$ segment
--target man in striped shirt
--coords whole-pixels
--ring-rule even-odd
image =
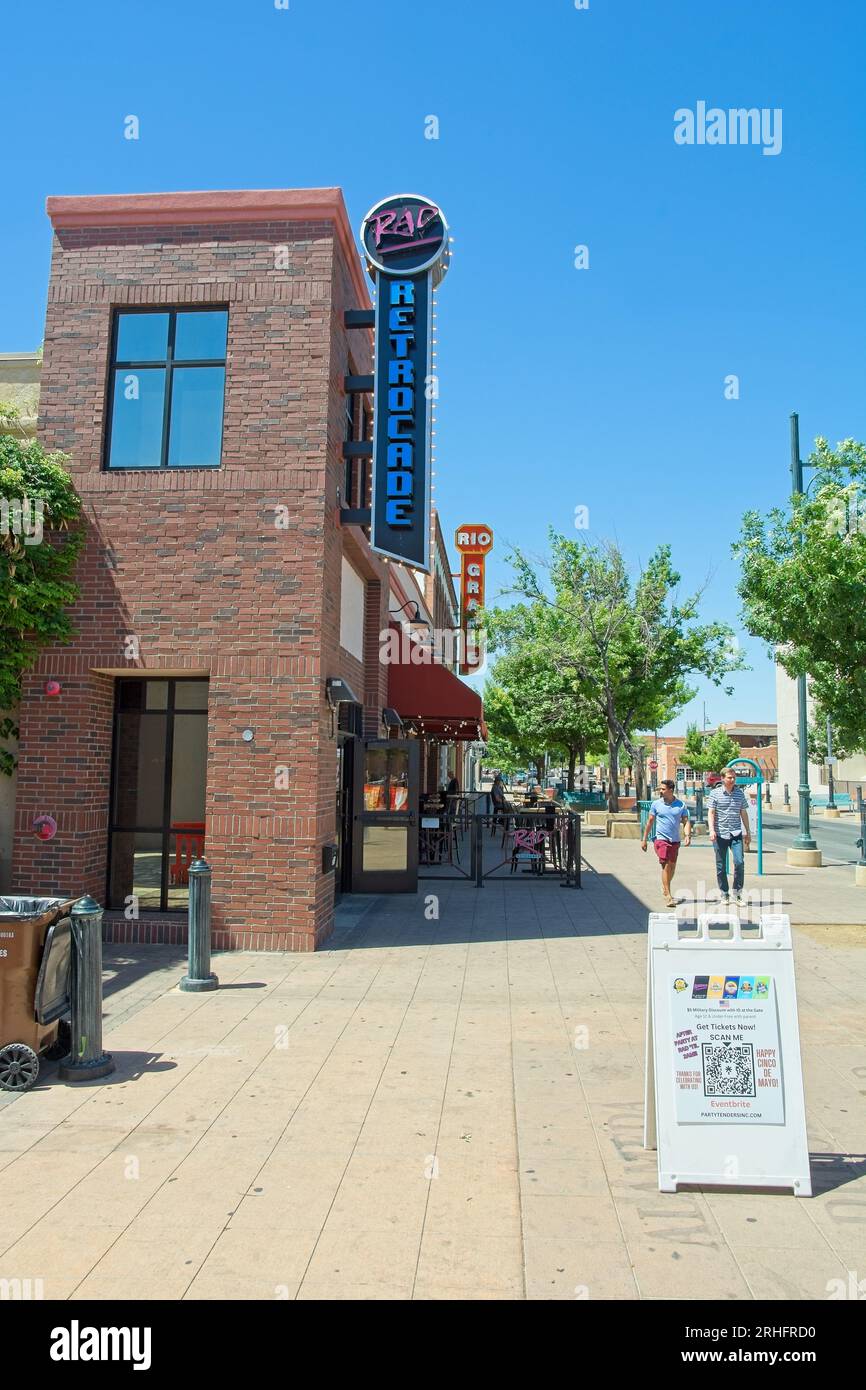
[[[710,837],[715,853],[717,880],[722,902],[732,901],[727,872],[727,850],[731,851],[734,867],[733,891],[738,903],[742,901],[744,878],[744,850],[750,846],[750,829],[747,800],[741,788],[737,786],[734,769],[725,768],[722,775],[722,782],[711,795],[708,806],[708,818]]]

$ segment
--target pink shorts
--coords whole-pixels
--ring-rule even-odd
[[[679,842],[670,842],[663,839],[656,839],[654,842],[655,851],[660,862],[663,863],[668,862],[675,863],[679,852]]]

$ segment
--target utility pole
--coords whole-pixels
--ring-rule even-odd
[[[798,707],[799,799],[799,832],[786,856],[789,864],[807,867],[821,867],[822,855],[810,833],[810,792],[808,778],[808,742],[807,679],[804,674],[797,678]],[[791,473],[794,495],[803,494],[803,468],[800,456],[798,415],[794,413],[790,416],[791,436]]]

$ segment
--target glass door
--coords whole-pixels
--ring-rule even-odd
[[[418,848],[419,752],[416,740],[364,740],[357,741],[355,763],[353,825],[352,892],[414,892],[417,888]]]
[[[108,907],[121,910],[134,905],[137,911],[187,911],[190,863],[205,854],[205,804],[207,752],[207,679],[128,679],[117,680],[115,709],[110,836]]]

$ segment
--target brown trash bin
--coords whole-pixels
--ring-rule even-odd
[[[39,1072],[39,1054],[59,1047],[59,1056],[68,1051],[68,1028],[61,1025],[69,1009],[69,975],[72,944],[70,910],[77,900],[61,897],[28,897],[0,896],[0,1090],[20,1093],[33,1087]]]

